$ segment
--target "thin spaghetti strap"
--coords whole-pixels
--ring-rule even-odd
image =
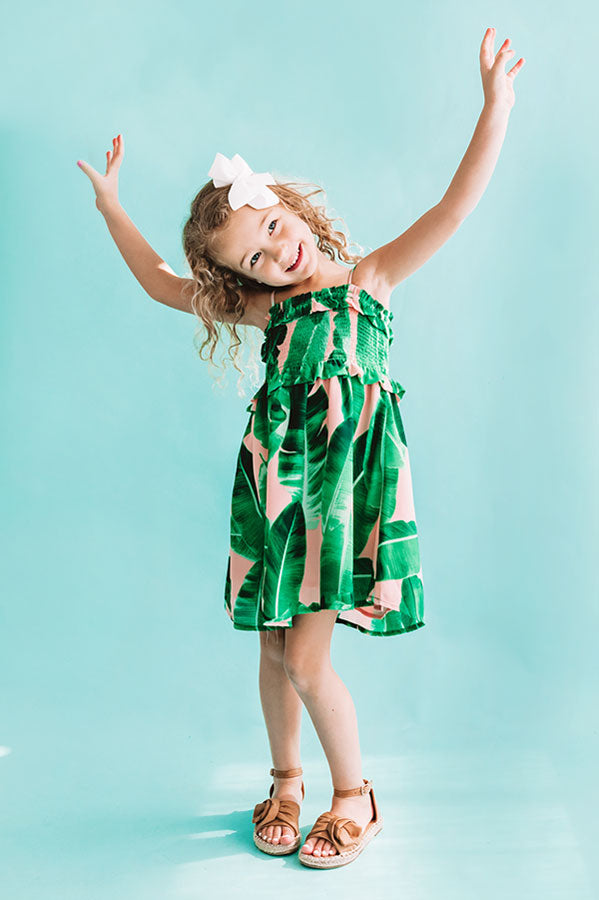
[[[275,293],[275,289],[273,289],[271,293],[271,306],[275,305],[275,301],[274,297]]]
[[[351,281],[354,270],[356,268],[357,264],[355,264],[350,271],[347,283],[351,285]]]

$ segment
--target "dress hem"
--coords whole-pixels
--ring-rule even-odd
[[[406,633],[416,630],[426,625],[426,623],[423,619],[417,620],[411,624],[401,628],[383,631],[379,631],[371,630],[356,623],[340,619],[337,616],[334,625],[342,625],[354,628],[363,633],[373,636],[386,637]],[[263,626],[242,624],[234,619],[229,611],[230,610],[226,610],[228,616],[232,623],[235,630],[261,632],[276,631],[282,629],[291,628],[294,626],[283,621],[278,623],[272,622],[269,625],[265,624]],[[291,618],[295,615],[302,615],[321,611],[307,608],[292,614]],[[349,609],[359,609],[363,607],[347,607],[343,609],[337,609],[337,614],[348,610]],[[382,621],[385,617],[381,617],[374,620],[377,621]],[[335,607],[323,607],[323,609],[330,609]],[[389,613],[398,611],[389,609]]]

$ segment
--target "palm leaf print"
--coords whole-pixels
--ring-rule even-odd
[[[331,437],[328,448],[325,472],[322,487],[322,505],[321,593],[334,595],[353,592],[353,542],[352,537],[353,517],[352,468],[352,440],[355,429],[355,422],[351,418],[346,420],[336,428]]]
[[[234,482],[233,490],[235,501],[232,505],[231,518],[231,546],[235,552],[251,560],[257,560],[261,557],[265,517],[259,498],[254,476],[254,467],[252,454],[243,443],[240,449]]]
[[[261,355],[266,367],[265,380],[247,408],[250,414],[238,456],[231,500],[231,546],[225,580],[225,608],[235,628],[252,631],[292,627],[297,615],[328,608],[337,610],[336,622],[372,636],[389,636],[420,629],[424,624],[421,557],[411,489],[409,455],[399,404],[406,390],[388,375],[389,347],[393,339],[390,310],[358,286],[347,284],[285,298],[271,307]]]
[[[395,579],[402,579],[420,568],[420,555],[415,521],[407,522],[402,520],[380,524],[376,580]]]
[[[326,459],[328,438],[328,428],[324,417],[328,401],[327,394],[322,387],[305,397],[305,391],[295,392],[291,391],[292,400],[287,433],[279,451],[278,478],[301,503],[305,514],[306,528],[313,529],[316,525],[321,513],[321,490]]]
[[[299,600],[299,592],[305,565],[306,540],[305,531],[305,522],[301,503],[294,501],[288,505],[272,524],[268,530],[264,561],[264,577],[262,590],[274,618],[278,619],[291,615],[291,611]]]

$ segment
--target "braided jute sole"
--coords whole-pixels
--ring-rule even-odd
[[[331,868],[345,865],[353,861],[363,850],[372,839],[382,828],[382,820],[378,823],[367,827],[357,847],[352,851],[340,854],[338,853],[324,857],[311,854],[304,854],[300,852],[298,855],[300,862],[307,866],[317,868]]]
[[[254,810],[253,821],[257,823],[253,835],[253,839],[257,848],[270,855],[276,856],[294,853],[302,843],[298,823],[300,811],[300,805],[293,800],[272,798],[274,784],[270,787],[269,798],[256,806]],[[280,843],[276,844],[261,837],[257,832],[260,829],[268,827],[270,825],[288,825],[297,832],[293,840],[288,843]],[[271,767],[270,774],[280,778],[294,777],[303,774],[301,767],[293,769],[279,770]],[[306,793],[303,782],[301,783],[302,799]]]
[[[325,856],[317,856],[301,852],[297,855],[301,863],[306,866],[321,869],[326,869],[342,866],[350,863],[360,854],[376,834],[380,832],[383,826],[383,820],[379,812],[372,788],[372,782],[363,778],[364,783],[361,787],[344,791],[334,789],[334,796],[343,797],[370,793],[373,810],[373,817],[354,843],[356,845],[347,850],[342,850],[342,840],[340,830],[337,830],[338,840],[335,839],[335,824],[345,827],[342,823],[352,822],[350,827],[358,828],[357,823],[344,817],[336,816],[329,812],[323,815],[327,824],[326,828],[318,827],[318,818],[312,830],[307,836],[304,843],[313,837],[312,832],[316,832],[316,838],[321,837],[335,846],[337,853]]]
[[[295,852],[301,844],[301,835],[298,835],[295,840],[290,843],[280,844],[276,844],[265,840],[255,833],[254,834],[254,842],[257,847],[264,852],[271,855],[286,855]]]

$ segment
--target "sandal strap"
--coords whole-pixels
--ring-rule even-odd
[[[351,851],[358,843],[358,839],[362,833],[360,826],[352,819],[336,815],[328,811],[319,816],[304,842],[311,839],[315,840],[321,838],[328,841],[334,845],[338,853]]]
[[[372,780],[363,779],[363,783],[360,787],[344,790],[334,789],[334,796],[341,798],[366,794],[372,789]]]
[[[302,800],[304,799],[305,795],[305,788],[303,780],[302,779],[301,786],[301,790]],[[275,788],[274,781],[272,782],[269,792],[269,797],[272,797]],[[272,770],[271,768],[271,773],[278,770]]]
[[[298,822],[300,810],[299,804],[292,800],[275,798],[268,798],[255,806],[252,819],[252,822],[257,824],[257,828],[269,825],[285,825],[290,827],[294,830],[296,837],[299,833]]]
[[[282,770],[284,769],[280,769],[270,768],[270,775],[274,776],[278,778],[295,777],[304,773],[301,767]]]

